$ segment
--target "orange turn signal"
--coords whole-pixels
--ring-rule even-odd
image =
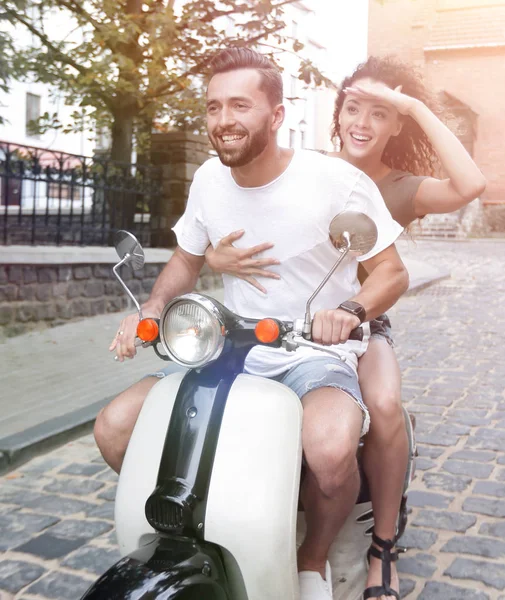
[[[255,328],[255,334],[258,340],[263,343],[271,343],[277,340],[280,334],[279,326],[275,320],[266,318],[258,322]]]
[[[158,336],[159,331],[158,324],[155,319],[150,318],[146,318],[141,320],[138,324],[137,329],[137,336],[144,342],[151,342],[155,340]]]

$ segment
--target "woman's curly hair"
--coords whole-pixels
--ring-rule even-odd
[[[357,67],[353,74],[344,79],[339,89],[335,103],[332,126],[332,140],[337,139],[342,150],[343,144],[340,133],[339,117],[346,95],[343,91],[346,87],[351,87],[355,81],[364,78],[370,78],[383,83],[393,89],[401,84],[402,92],[421,101],[434,111],[434,103],[423,83],[421,75],[412,66],[401,62],[392,56],[382,57],[370,56],[368,60]],[[409,172],[415,175],[433,175],[436,170],[437,156],[426,134],[413,118],[400,116],[403,120],[403,126],[399,135],[391,137],[386,145],[382,157],[382,161],[391,168]]]

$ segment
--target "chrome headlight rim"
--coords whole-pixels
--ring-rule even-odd
[[[194,293],[189,293],[175,298],[166,304],[160,316],[159,330],[160,342],[165,352],[171,360],[182,366],[192,369],[202,367],[219,358],[224,348],[226,337],[226,329],[224,317],[219,309],[210,298]],[[216,322],[219,327],[219,338],[212,352],[202,360],[190,362],[182,360],[170,350],[170,347],[165,338],[165,331],[164,322],[169,312],[176,304],[190,303],[195,304],[206,311]]]

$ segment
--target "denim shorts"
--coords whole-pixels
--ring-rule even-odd
[[[369,428],[370,420],[369,413],[363,401],[356,372],[344,362],[330,356],[320,356],[307,359],[283,373],[272,378],[288,387],[295,392],[300,399],[310,391],[324,387],[332,387],[341,390],[353,399],[363,412],[362,436],[366,434]],[[170,363],[167,367],[149,376],[162,378],[175,372],[185,371],[185,368],[174,363]]]
[[[382,314],[375,319],[370,322],[370,337],[384,340],[392,347],[394,347],[394,341],[392,335],[392,331],[391,324],[389,318],[386,314]]]
[[[302,362],[282,374],[271,378],[282,383],[294,391],[300,399],[310,391],[324,387],[332,387],[341,390],[353,399],[363,412],[362,436],[366,434],[369,428],[370,420],[369,413],[363,401],[356,372],[347,364],[330,356],[313,357]]]

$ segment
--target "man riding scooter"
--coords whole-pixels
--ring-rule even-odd
[[[338,252],[327,243],[327,226],[332,217],[344,210],[358,210],[370,216],[377,225],[378,240],[371,252],[359,258],[370,275],[361,289],[356,276],[357,259],[349,259],[341,274],[328,282],[325,294],[319,301],[312,328],[313,340],[329,346],[337,344],[345,362],[307,348],[293,356],[274,348],[256,347],[249,353],[245,366],[246,372],[277,379],[298,393],[303,405],[303,446],[307,472],[301,492],[307,523],[307,534],[297,554],[301,600],[326,600],[332,597],[327,561],[328,549],[355,502],[359,487],[356,453],[359,440],[368,428],[368,413],[362,401],[356,374],[357,357],[366,350],[366,343],[347,340],[352,329],[388,310],[408,287],[408,275],[393,245],[403,228],[393,221],[375,185],[360,171],[346,163],[311,152],[284,149],[277,145],[277,132],[283,122],[282,83],[279,71],[264,57],[249,49],[231,49],[217,55],[212,64],[212,73],[207,92],[207,121],[210,140],[219,157],[208,160],[195,174],[185,214],[175,229],[179,245],[155,284],[149,299],[142,308],[143,315],[158,317],[169,299],[193,289],[204,261],[205,250],[210,243],[214,245],[230,230],[247,229],[241,241],[245,248],[270,238],[282,263],[275,268],[279,277],[268,296],[261,295],[245,281],[224,278],[226,306],[235,312],[252,318],[266,314],[282,319],[309,296],[317,286]],[[148,391],[158,380],[149,376],[119,395],[98,416],[95,428],[96,440],[107,463],[118,472],[134,425]],[[122,321],[112,347],[120,361],[135,354],[134,339],[139,315],[132,315]]]

